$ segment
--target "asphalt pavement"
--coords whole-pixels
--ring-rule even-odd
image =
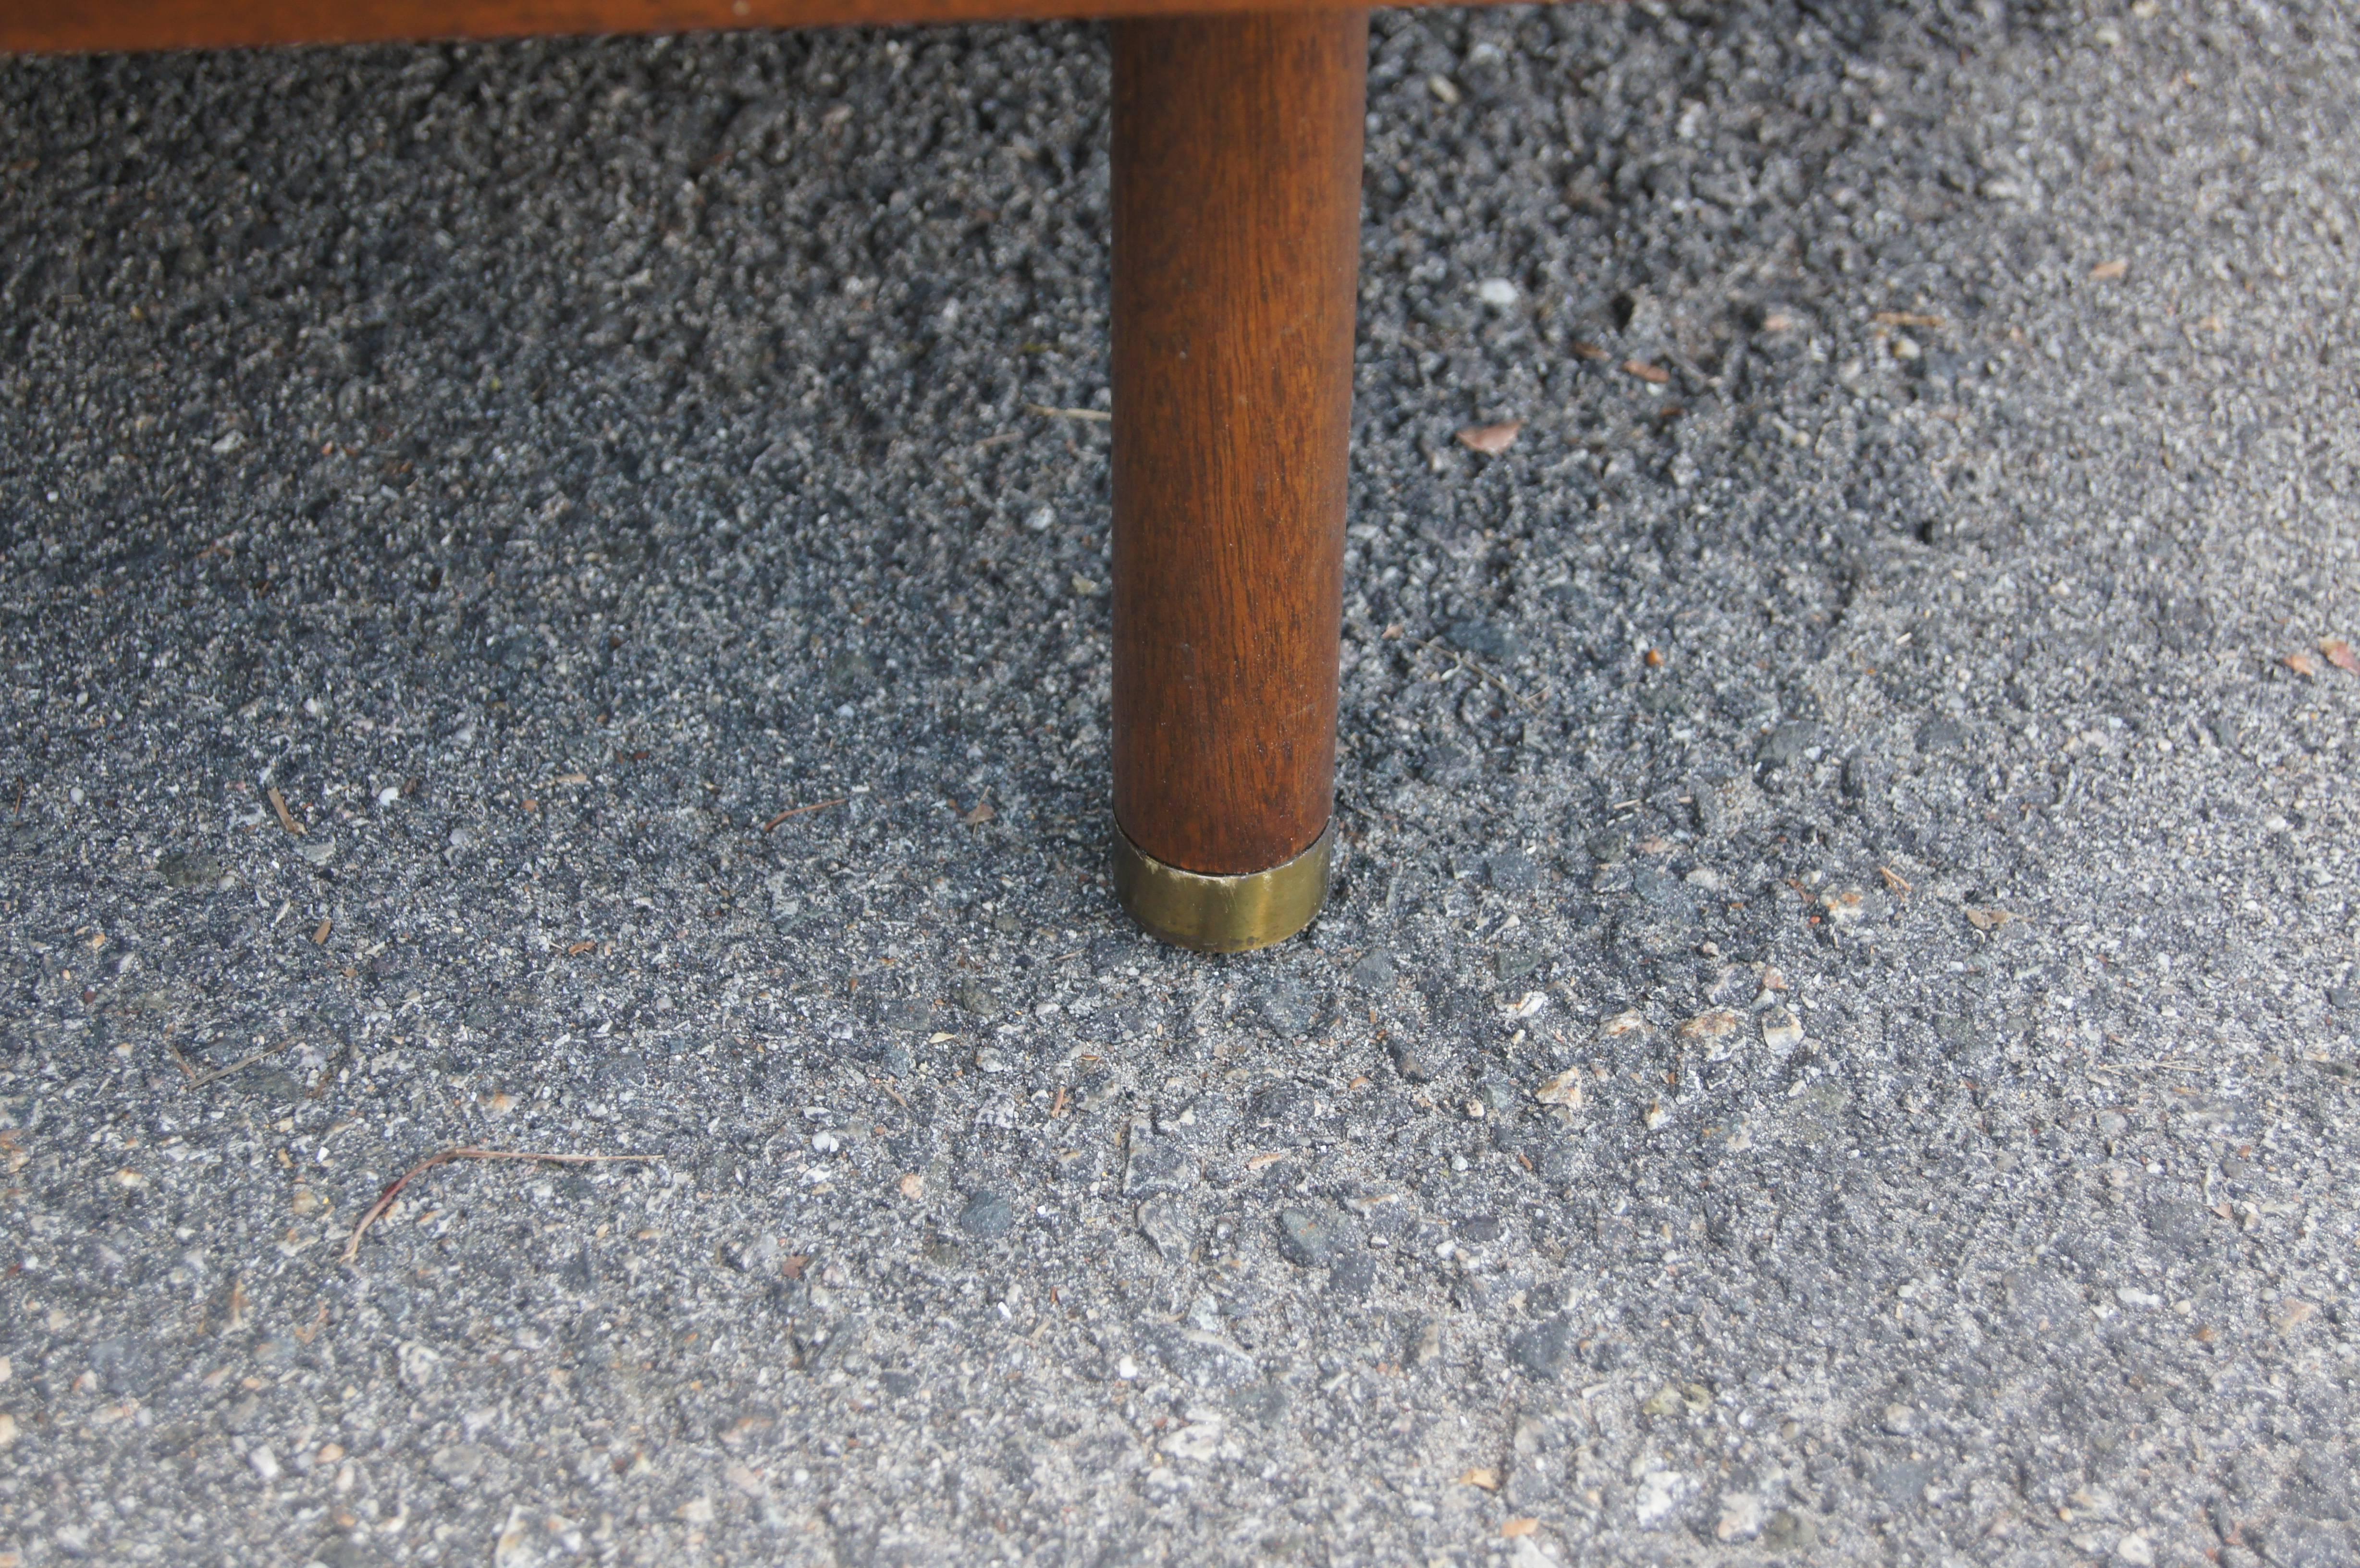
[[[2360,16],[2343,4],[1761,3],[1381,14],[1372,48],[1335,901],[1306,936],[1262,955],[1205,959],[1139,937],[1107,890],[1108,425],[1108,303],[1107,42],[1087,25],[0,62],[0,1564],[552,1563],[2346,1564],[2360,1560],[2354,755],[2360,704]]]

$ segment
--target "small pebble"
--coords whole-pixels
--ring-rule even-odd
[[[1577,1065],[1546,1080],[1533,1091],[1534,1099],[1541,1104],[1561,1106],[1568,1110],[1579,1108],[1583,1102],[1584,1085],[1587,1075],[1585,1069]]]
[[[1318,1009],[1317,997],[1300,981],[1290,976],[1275,979],[1254,993],[1250,1002],[1254,1013],[1274,1032],[1284,1038],[1297,1038],[1308,1031],[1316,1020]]]
[[[877,1005],[875,1018],[880,1028],[912,1034],[931,1032],[933,1021],[933,1009],[928,1002],[916,997],[897,997],[882,1000]]]
[[[1848,927],[1859,923],[1867,910],[1867,897],[1860,888],[1841,888],[1824,894],[1819,901],[1830,922],[1839,927]]]
[[[1280,1249],[1290,1260],[1305,1268],[1325,1267],[1342,1249],[1346,1240],[1336,1219],[1299,1207],[1283,1208],[1275,1218]]]
[[[1139,1229],[1156,1247],[1160,1255],[1168,1262],[1183,1262],[1194,1249],[1202,1226],[1193,1206],[1174,1198],[1155,1198],[1141,1203],[1137,1215]]]
[[[1446,742],[1427,751],[1418,764],[1419,776],[1427,782],[1438,785],[1453,785],[1464,783],[1472,779],[1478,770],[1477,762],[1464,749]]]
[[[1014,1225],[1015,1214],[1011,1202],[1003,1194],[985,1188],[972,1193],[958,1218],[958,1226],[969,1236],[980,1239],[993,1238],[1006,1234]]]
[[[1415,1084],[1422,1084],[1432,1081],[1440,1069],[1437,1060],[1422,1044],[1407,1040],[1398,1040],[1392,1044],[1391,1052],[1397,1072],[1404,1080]]]
[[[1538,950],[1524,944],[1514,944],[1499,948],[1492,954],[1491,964],[1495,977],[1502,981],[1517,980],[1532,973],[1539,966],[1542,956]]]
[[[1805,757],[1818,744],[1818,726],[1808,723],[1792,721],[1776,724],[1757,748],[1756,756],[1758,762],[1774,767],[1785,766]]]
[[[1693,894],[1680,877],[1663,866],[1650,864],[1642,866],[1633,874],[1632,888],[1643,903],[1674,915],[1693,909]]]
[[[1841,783],[1841,791],[1848,799],[1862,800],[1882,793],[1890,784],[1890,768],[1882,759],[1864,753],[1856,753],[1845,760]]]
[[[169,851],[158,858],[157,868],[168,886],[179,888],[211,887],[220,882],[224,868],[217,857],[201,850]]]
[[[1682,1044],[1704,1049],[1709,1060],[1718,1061],[1726,1057],[1735,1047],[1744,1018],[1732,1008],[1713,1008],[1685,1020],[1677,1032]]]
[[[1598,1027],[1594,1038],[1600,1044],[1643,1038],[1651,1032],[1652,1027],[1641,1012],[1631,1010],[1611,1017]]]
[[[1257,1126],[1292,1127],[1312,1115],[1315,1108],[1313,1094],[1301,1084],[1289,1080],[1265,1086],[1255,1093],[1247,1107],[1247,1121]]]
[[[1935,754],[1957,749],[1964,744],[1964,731],[1957,720],[1947,715],[1936,715],[1920,725],[1916,737],[1917,746],[1921,753]]]
[[[1485,863],[1486,880],[1494,890],[1509,893],[1531,892],[1537,887],[1539,879],[1538,869],[1531,856],[1519,849],[1508,849],[1491,855]]]
[[[1508,1349],[1512,1362],[1535,1378],[1549,1379],[1556,1377],[1568,1360],[1577,1342],[1572,1324],[1562,1316],[1554,1316],[1529,1326],[1511,1337]]]
[[[1377,1258],[1366,1250],[1350,1249],[1335,1258],[1329,1266],[1328,1290],[1336,1295],[1355,1299],[1365,1298],[1374,1288],[1378,1271]]]
[[[429,1465],[433,1473],[447,1483],[460,1485],[477,1476],[485,1467],[487,1454],[482,1446],[472,1443],[459,1443],[437,1449],[430,1458]]]
[[[1803,1026],[1792,1011],[1783,1006],[1772,1006],[1761,1014],[1760,1028],[1764,1044],[1775,1050],[1786,1051],[1801,1044],[1805,1037]]]

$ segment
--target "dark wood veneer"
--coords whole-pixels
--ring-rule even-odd
[[[1116,820],[1150,856],[1191,872],[1225,875],[1263,871],[1305,850],[1331,814],[1368,30],[1365,11],[1124,21],[1114,33],[1114,556],[1113,769]]]
[[[1232,14],[1271,9],[1270,0],[9,0],[0,6],[0,52],[81,52],[577,35],[668,33],[716,29],[892,25],[1067,17]],[[1347,9],[1328,0],[1290,0],[1284,9]]]

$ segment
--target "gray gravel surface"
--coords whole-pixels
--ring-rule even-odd
[[[0,1563],[982,1563],[2336,1564],[2355,1561],[2354,725],[2360,473],[2360,21],[2343,5],[1749,4],[1382,16],[1374,43],[1341,773],[1344,884],[1306,938],[1233,961],[1159,950],[1125,925],[1106,891],[1106,427],[1034,411],[1106,404],[1107,47],[1087,27],[0,63]],[[647,1164],[448,1163],[421,1174],[344,1261],[348,1235],[394,1175],[449,1146],[650,1156]],[[1519,438],[1488,456],[1453,432],[1514,419]]]

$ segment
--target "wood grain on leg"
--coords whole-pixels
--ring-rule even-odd
[[[1140,849],[1170,867],[1218,877],[1266,871],[1317,842],[1331,817],[1367,46],[1365,12],[1124,21],[1114,26],[1114,555],[1113,774],[1117,823]]]

